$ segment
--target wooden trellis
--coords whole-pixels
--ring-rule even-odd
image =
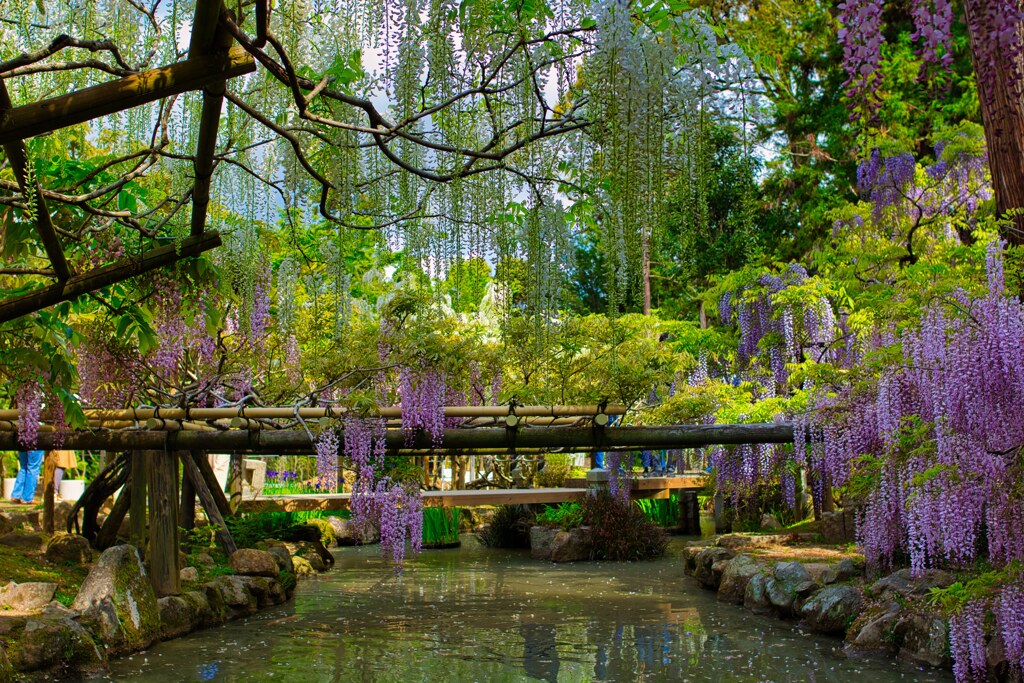
[[[84,294],[205,252],[222,244],[218,232],[205,230],[217,135],[227,80],[256,70],[254,59],[241,47],[235,46],[221,19],[231,17],[221,0],[197,0],[189,51],[187,59],[39,102],[13,107],[5,85],[0,77],[0,139],[23,195],[34,204],[35,228],[51,265],[54,284],[0,301],[0,324],[63,301],[71,301]],[[47,192],[32,175],[23,140],[185,92],[203,90],[203,103],[195,155],[190,236],[174,243],[153,247],[137,255],[79,273],[74,272],[66,258],[46,200]],[[269,7],[265,0],[256,3],[259,22],[265,34]]]

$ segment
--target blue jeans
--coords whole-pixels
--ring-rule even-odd
[[[20,468],[12,492],[12,498],[28,502],[33,500],[39,477],[40,471],[44,456],[44,451],[38,450],[34,451],[19,451],[19,460]]]

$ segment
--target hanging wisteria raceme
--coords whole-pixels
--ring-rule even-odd
[[[850,109],[860,108],[870,117],[879,105],[878,88],[881,80],[880,67],[882,55],[881,48],[885,41],[882,23],[884,0],[845,0],[839,4],[839,20],[842,25],[838,33],[838,38],[843,47],[843,66],[848,76],[844,84],[846,97],[851,100]],[[852,119],[860,118],[856,112],[850,115]]]
[[[19,386],[14,395],[14,402],[20,413],[18,425],[18,442],[25,450],[34,449],[37,441],[39,430],[39,421],[41,416],[43,395],[37,380],[28,380]]]
[[[986,604],[983,600],[973,599],[967,602],[950,618],[949,629],[950,647],[954,662],[954,675],[958,683],[966,683],[970,681],[984,681],[987,665],[984,625],[986,611]]]
[[[719,301],[720,322],[727,324],[736,321],[740,334],[738,353],[741,366],[759,365],[774,378],[774,386],[764,388],[773,392],[788,381],[787,363],[800,362],[805,353],[818,362],[833,360],[836,350],[834,346],[837,336],[837,322],[830,302],[823,296],[808,296],[799,317],[792,304],[778,302],[778,294],[790,287],[804,285],[807,281],[807,272],[800,264],[793,263],[780,275],[763,274],[756,286],[748,286],[738,291],[725,291]]]
[[[951,0],[912,0],[910,11],[916,28],[910,39],[922,43],[918,52],[926,63],[936,63],[949,72],[953,61],[952,35],[953,10]]]
[[[1012,671],[1018,676],[1024,675],[1024,587],[1020,582],[1022,577],[1017,574],[1012,582],[1004,586],[995,601],[994,606],[996,629],[1001,639],[1004,651]]]
[[[382,474],[386,449],[386,421],[382,418],[349,418],[344,421],[344,451],[355,472],[351,501],[352,517],[365,539],[371,537],[376,529],[380,532],[382,554],[393,562],[397,570],[402,568],[407,546],[419,554],[422,542],[422,500],[418,487],[411,485],[405,486]]]
[[[860,193],[868,197],[873,207],[873,216],[877,222],[888,208],[900,206],[905,198],[911,194],[914,181],[916,163],[913,156],[907,152],[883,157],[879,148],[874,148],[866,161],[862,162],[857,168],[857,182]]]
[[[399,391],[402,413],[402,428],[407,446],[411,446],[416,435],[420,430],[428,435],[434,448],[442,445],[445,424],[444,407],[447,394],[444,374],[430,369],[415,370],[404,365],[400,370],[400,386]]]
[[[291,383],[297,383],[302,379],[301,354],[299,343],[294,335],[288,335],[285,340],[284,359],[285,372],[287,381]]]
[[[49,417],[51,423],[53,427],[52,446],[55,450],[63,448],[65,438],[69,431],[70,427],[67,421],[63,404],[55,394],[51,394],[48,399]]]
[[[316,470],[317,474],[316,489],[333,493],[338,487],[338,465],[339,443],[337,432],[333,429],[326,429],[317,436],[315,444],[316,450]]]
[[[871,567],[888,567],[899,553],[908,553],[914,573],[941,564],[960,566],[973,562],[983,529],[989,560],[1000,565],[1024,557],[1024,518],[1017,479],[1016,457],[1024,443],[1024,304],[1005,294],[1001,246],[993,242],[988,251],[989,292],[983,296],[971,296],[962,291],[955,293],[953,308],[935,304],[924,313],[919,327],[902,334],[903,364],[882,377],[873,391],[845,389],[834,395],[815,391],[809,425],[798,420],[795,437],[798,454],[811,439],[811,467],[834,487],[844,485],[865,454],[876,459],[876,483],[859,514],[858,540]],[[932,447],[899,452],[899,434],[905,429],[917,429],[917,437]]]

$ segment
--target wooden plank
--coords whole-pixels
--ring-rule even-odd
[[[52,223],[52,219],[38,180],[30,177],[27,172],[29,167],[26,149],[23,140],[16,140],[3,145],[21,191],[28,201],[35,203],[36,216],[35,227],[53,268],[54,273],[60,282],[71,278],[71,271],[66,259],[58,236]],[[4,80],[0,77],[0,119],[13,108]]]
[[[149,462],[149,502],[150,514],[149,537],[149,573],[151,582],[158,597],[180,594],[178,511],[178,473],[177,458],[170,453],[159,451],[147,451]]]
[[[706,477],[704,473],[663,477],[641,477],[633,478],[630,483],[631,490],[637,491],[677,489],[696,490],[704,488]],[[567,478],[564,486],[573,487],[581,487],[586,486],[586,478]]]
[[[242,47],[234,47],[225,55],[206,55],[160,67],[49,99],[17,107],[0,116],[0,144],[5,144],[49,132],[162,99],[179,93],[202,88],[207,85],[253,72],[255,68],[254,60]]]
[[[145,556],[147,550],[146,545],[146,509],[148,481],[148,471],[149,457],[145,454],[149,451],[138,451],[132,453],[130,466],[131,470],[130,483],[133,492],[130,502],[130,525],[129,542],[138,549],[140,555]]]
[[[17,297],[13,297],[0,302],[0,324],[64,301],[71,301],[84,294],[98,290],[106,286],[173,263],[188,257],[196,256],[221,245],[221,236],[215,231],[209,231],[200,236],[187,237],[174,243],[152,249],[137,257],[129,257],[73,277],[65,282],[48,286]],[[105,450],[116,450],[117,446],[111,446]]]
[[[218,539],[229,557],[237,548],[226,522],[201,472],[197,463],[206,459],[206,454],[195,452],[181,452],[180,456],[185,476],[183,481],[189,481],[193,487],[208,518],[217,528]]]

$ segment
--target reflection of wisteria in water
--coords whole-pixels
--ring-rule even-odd
[[[804,683],[809,680],[833,683],[868,680],[874,683],[916,683],[950,681],[948,674],[919,671],[889,663],[849,660],[832,654],[840,642],[800,632],[795,625],[753,615],[738,607],[722,604],[681,573],[681,542],[673,541],[665,558],[649,562],[552,564],[531,561],[527,552],[486,550],[465,536],[459,551],[428,551],[407,562],[405,574],[396,578],[373,546],[339,549],[335,570],[300,586],[293,604],[157,646],[145,654],[112,663],[112,680],[154,683],[188,680],[354,681],[537,681],[745,683]]]

